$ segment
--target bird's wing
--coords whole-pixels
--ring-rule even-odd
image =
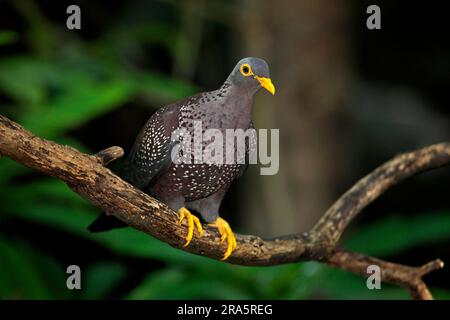
[[[172,146],[171,137],[171,133],[177,125],[178,121],[178,111],[177,107],[173,105],[169,105],[158,110],[148,121],[137,137],[135,142],[120,172],[120,176],[138,189],[143,189],[151,184],[162,174],[167,170],[171,162],[171,152]],[[89,225],[88,230],[92,232],[100,232],[128,226],[127,224],[112,215],[101,214]]]
[[[137,137],[135,142],[125,163],[121,176],[126,180],[139,189],[143,189],[150,185],[167,170],[171,163],[171,152],[172,148],[175,143],[171,140],[171,134],[178,125],[178,117],[179,109],[178,105],[173,104],[159,109],[148,121]]]

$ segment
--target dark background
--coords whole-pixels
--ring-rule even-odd
[[[268,237],[308,230],[339,195],[364,175],[397,153],[448,140],[450,131],[450,114],[447,99],[450,76],[448,9],[442,4],[423,1],[313,1],[40,1],[0,1],[0,111],[38,135],[92,153],[117,144],[128,150],[139,130],[154,111],[161,106],[194,93],[218,88],[240,58],[256,55],[267,60],[278,93],[273,97],[261,92],[255,100],[254,117],[256,128],[280,128],[280,172],[274,176],[259,176],[259,167],[253,167],[232,187],[221,208],[222,214],[237,232]],[[86,227],[99,211],[74,194],[61,182],[30,171],[5,158],[0,158],[0,297],[24,299],[99,298],[162,299],[166,298],[359,299],[410,298],[404,289],[383,284],[382,290],[370,291],[365,287],[365,279],[312,262],[267,268],[254,268],[233,266],[184,253],[130,228],[95,235],[87,232]],[[450,169],[443,168],[411,179],[392,189],[365,210],[345,233],[344,244],[348,248],[405,264],[421,264],[438,257],[449,262],[450,210]],[[426,277],[436,298],[449,299],[449,271],[445,269]],[[82,291],[67,291],[65,268],[71,264],[80,265],[83,274]],[[68,30],[66,9],[71,3],[81,6],[81,30]],[[368,30],[366,9],[371,3],[381,6],[381,30]]]

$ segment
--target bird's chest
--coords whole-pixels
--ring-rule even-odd
[[[236,123],[230,115],[224,114],[207,113],[199,111],[197,112],[187,112],[182,115],[182,120],[180,120],[180,128],[184,133],[180,140],[179,159],[181,163],[174,163],[169,171],[175,187],[180,190],[184,197],[188,199],[196,199],[205,197],[215,192],[225,185],[229,184],[236,178],[240,171],[241,167],[236,158],[230,157],[230,153],[234,152],[233,146],[230,146],[227,136],[235,129]]]
[[[189,109],[181,109],[179,120],[179,125],[177,129],[177,140],[179,141],[181,152],[186,157],[190,157],[197,163],[203,162],[210,163],[214,159],[217,165],[221,163],[217,160],[221,154],[223,158],[223,164],[233,164],[225,159],[230,156],[225,153],[231,152],[236,140],[236,134],[241,133],[249,128],[251,121],[249,112],[240,112],[241,109],[234,105],[231,107],[227,105],[227,107],[213,107],[209,110],[201,109],[197,110]],[[236,107],[236,110],[232,111],[232,107]]]
[[[188,200],[203,198],[215,192],[224,186],[229,184],[239,175],[242,165],[235,152],[233,133],[237,129],[247,129],[251,120],[236,113],[229,113],[219,108],[207,110],[194,110],[187,108],[181,110],[175,139],[178,141],[177,159],[171,165],[163,180],[165,187],[176,193],[180,193]]]
[[[240,168],[240,164],[226,165],[189,164],[178,164],[171,167],[168,173],[168,180],[171,187],[176,192],[181,194],[188,200],[194,200],[206,197],[211,194],[214,193],[222,187],[231,183],[237,176],[239,174]]]

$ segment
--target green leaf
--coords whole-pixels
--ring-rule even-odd
[[[17,41],[18,37],[18,33],[14,31],[10,30],[0,30],[0,46],[8,45],[13,43]]]
[[[316,296],[321,298],[332,299],[411,299],[409,292],[402,287],[391,285],[384,283],[381,284],[381,289],[377,289],[369,290],[367,287],[367,278],[359,276],[343,270],[335,269],[328,267],[323,267],[324,269],[322,275],[318,277],[315,284],[316,288]]]
[[[449,239],[450,237],[450,212],[431,212],[423,214],[410,216],[391,215],[378,221],[372,222],[368,225],[359,229],[344,241],[344,246],[358,252],[363,252],[370,255],[387,257],[397,253],[402,252],[419,245],[425,245]]]
[[[49,258],[40,253],[38,254],[33,250],[24,244],[11,243],[0,236],[0,259],[1,263],[0,274],[0,297],[8,299],[48,299],[67,296],[67,289],[64,290],[65,286],[65,282],[62,269]]]
[[[154,272],[145,279],[138,287],[131,291],[127,298],[130,299],[217,299],[247,299],[252,298],[243,292],[233,283],[224,281],[220,276],[214,277],[209,277],[197,272],[187,269],[167,268],[169,269]]]
[[[146,234],[131,228],[124,228],[101,233],[90,233],[86,228],[100,212],[95,209],[61,182],[49,180],[45,182],[32,182],[25,186],[10,188],[8,201],[4,205],[5,211],[21,218],[50,226],[91,240],[101,244],[113,251],[124,255],[151,258],[171,262],[195,263],[200,260],[206,260],[206,258],[195,256],[173,248],[166,244]]]
[[[83,299],[98,299],[105,298],[110,291],[121,281],[126,277],[126,271],[123,265],[118,263],[112,262],[99,262],[87,268],[85,272],[84,283],[85,281],[83,293],[84,292]]]
[[[30,107],[39,103],[44,102],[46,97],[45,86],[45,75],[51,72],[52,68],[49,65],[41,63],[25,57],[14,57],[0,60],[0,90],[18,102],[25,104]]]
[[[170,78],[157,73],[149,72],[144,73],[142,72],[136,72],[134,73],[128,73],[131,81],[136,84],[137,90],[146,97],[155,102],[166,103],[171,103],[177,100],[191,95],[198,91],[198,88],[183,81]]]
[[[136,22],[132,19],[117,25],[98,41],[94,45],[97,52],[101,52],[103,56],[106,56],[117,63],[120,58],[120,53],[124,51],[128,51],[132,48],[138,48],[147,45],[154,45],[156,44],[161,46],[171,53],[175,51],[176,47],[176,43],[173,39],[177,37],[178,31],[174,25],[166,22],[167,21],[150,21]]]
[[[31,172],[30,168],[25,167],[11,159],[6,157],[2,157],[1,159],[0,157],[0,189],[5,187],[5,192],[0,194],[0,196],[5,193],[7,189],[9,186],[7,184],[11,178],[19,176],[22,174]]]
[[[56,135],[78,127],[83,124],[92,119],[115,108],[129,99],[134,92],[132,87],[129,83],[121,81],[106,81],[103,83],[80,83],[69,92],[55,99],[45,108],[46,112],[42,114],[38,115],[34,113],[26,113],[19,118],[19,123],[37,135],[48,137],[52,137]]]

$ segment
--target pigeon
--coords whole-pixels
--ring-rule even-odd
[[[270,77],[268,64],[262,59],[254,57],[248,57],[239,61],[221,87],[214,91],[200,93],[161,108],[152,115],[137,137],[120,174],[122,178],[141,190],[166,204],[179,215],[178,225],[187,222],[187,231],[184,246],[189,246],[195,230],[200,238],[202,234],[202,222],[193,212],[197,212],[206,223],[217,228],[221,236],[221,242],[226,241],[226,248],[222,260],[227,259],[236,248],[237,244],[234,234],[228,222],[219,216],[220,205],[232,182],[243,174],[248,166],[249,153],[254,149],[256,144],[254,139],[245,142],[244,161],[236,155],[231,158],[221,157],[219,152],[211,152],[212,156],[203,158],[194,156],[204,153],[212,143],[219,144],[218,150],[226,150],[227,139],[204,139],[197,144],[186,137],[195,138],[196,130],[203,135],[212,129],[216,134],[221,133],[225,138],[227,130],[243,130],[254,129],[251,117],[254,96],[262,87],[274,95],[275,89]],[[114,217],[103,214],[88,227],[91,232],[105,231],[121,226],[122,222]],[[238,154],[237,144],[232,151]],[[211,161],[214,158],[225,161]]]

